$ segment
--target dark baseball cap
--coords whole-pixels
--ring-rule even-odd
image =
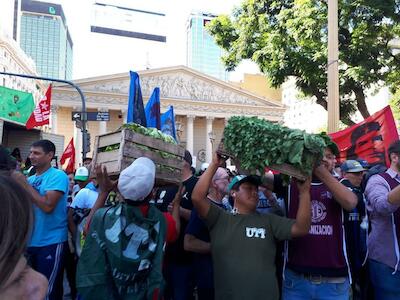
[[[356,160],[346,160],[341,166],[341,168],[342,172],[347,173],[354,173],[361,172],[367,170]]]
[[[184,157],[184,161],[186,161],[191,167],[192,165],[192,157],[191,153],[187,150],[185,150]]]
[[[248,176],[244,175],[238,175],[234,177],[228,186],[228,192],[230,192],[235,185],[239,185],[246,182],[249,182],[257,186],[260,186],[261,184],[261,180],[259,176],[251,175]]]

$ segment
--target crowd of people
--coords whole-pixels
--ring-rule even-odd
[[[0,187],[1,191],[0,230],[0,299],[64,299],[63,281],[68,281],[71,299],[207,299],[336,299],[400,299],[400,186],[400,141],[393,142],[387,151],[391,167],[371,166],[362,159],[348,160],[339,165],[336,159],[339,153],[335,143],[329,144],[320,163],[315,166],[312,176],[305,180],[292,179],[285,186],[282,175],[267,171],[261,176],[234,173],[226,168],[226,158],[215,153],[211,162],[200,170],[202,176],[195,176],[191,153],[185,152],[180,186],[156,186],[156,166],[150,158],[139,157],[116,178],[110,178],[104,166],[91,166],[90,158],[71,175],[51,165],[56,151],[54,144],[46,139],[31,144],[29,159],[29,172],[23,172],[19,155],[0,146]]]

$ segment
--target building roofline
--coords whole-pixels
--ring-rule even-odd
[[[21,12],[29,12],[38,13],[43,15],[54,16],[60,16],[63,21],[65,27],[67,27],[66,18],[63,10],[62,5],[53,3],[39,1],[29,0],[22,0],[21,5]],[[55,13],[53,14],[48,11],[49,6],[56,8]]]
[[[176,71],[183,71],[202,78],[206,80],[211,81],[216,84],[227,88],[235,90],[240,93],[257,99],[260,101],[268,102],[272,105],[279,107],[284,107],[284,105],[277,101],[265,98],[265,97],[257,95],[247,90],[240,87],[236,86],[231,83],[223,81],[219,79],[200,72],[186,66],[178,65],[179,66],[174,66],[159,68],[137,71],[138,75],[144,76],[149,74],[166,73]],[[79,79],[74,81],[75,84],[89,84],[93,82],[104,81],[117,80],[126,79],[129,75],[129,71],[126,72],[99,76]],[[62,87],[66,84],[54,84],[54,87]]]

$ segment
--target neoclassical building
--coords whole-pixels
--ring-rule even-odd
[[[222,136],[224,127],[229,118],[236,115],[256,116],[275,122],[283,122],[283,115],[285,108],[281,103],[258,96],[248,91],[231,84],[224,82],[183,66],[177,66],[143,71],[139,72],[144,103],[145,105],[155,87],[160,87],[161,114],[171,105],[174,107],[177,132],[181,144],[189,150],[196,158],[197,165],[211,160],[213,147],[216,147]],[[96,135],[117,130],[126,120],[127,106],[130,81],[129,72],[89,78],[74,81],[79,85],[86,97],[87,111],[109,111],[111,120],[107,122],[88,122],[88,130],[91,135],[91,147],[93,151],[94,139]],[[76,90],[67,85],[55,84],[52,97],[51,131],[65,136],[65,145],[74,137],[77,154],[81,152],[81,135],[71,118],[72,111],[81,111],[81,99]]]

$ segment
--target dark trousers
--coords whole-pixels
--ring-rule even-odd
[[[168,263],[165,269],[165,274],[167,285],[165,293],[165,300],[189,300],[194,299],[193,295],[194,289],[194,281],[193,268],[192,264],[182,264]]]
[[[65,269],[70,289],[70,295],[72,300],[75,300],[77,296],[76,281],[77,260],[77,258],[76,254],[70,251],[69,247],[67,247],[65,259]]]
[[[197,300],[214,300],[214,281],[212,260],[211,255],[201,255],[195,254],[193,261],[193,267],[195,280],[195,284],[197,288]]]
[[[47,294],[46,299],[53,300],[58,300],[63,298],[63,276],[65,257],[65,253],[66,247],[68,247],[66,242],[62,243],[56,244],[40,247],[29,247],[27,250],[27,256],[29,264],[33,269],[42,274],[47,278],[49,282]]]
[[[353,300],[373,300],[374,298],[374,294],[372,286],[369,279],[369,267],[368,260],[365,265],[359,270],[355,271],[357,272],[352,271],[352,290]]]

